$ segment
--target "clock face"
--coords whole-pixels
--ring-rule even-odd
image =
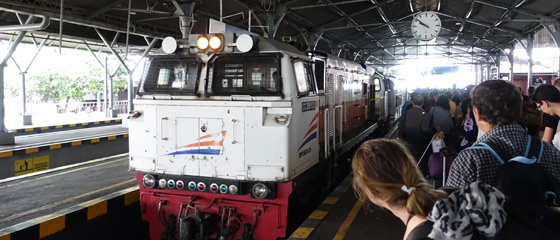
[[[411,30],[413,35],[416,39],[424,41],[428,41],[433,39],[437,36],[441,29],[441,23],[439,17],[433,12],[422,12],[414,16],[414,18],[411,24]]]

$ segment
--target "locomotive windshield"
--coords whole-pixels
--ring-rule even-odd
[[[212,86],[211,93],[214,95],[224,96],[229,95],[242,95],[265,96],[277,96],[281,94],[281,90],[280,59],[281,55],[277,54],[261,55],[240,56],[226,55],[218,56],[213,63],[212,68]]]
[[[194,95],[196,90],[197,80],[200,70],[200,63],[194,58],[153,58],[151,61],[147,70],[147,73],[143,82],[143,87],[140,89],[140,93],[166,93],[180,95]]]

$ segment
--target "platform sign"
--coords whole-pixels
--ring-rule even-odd
[[[14,172],[14,176],[17,176],[45,170],[49,169],[49,157],[47,154],[46,156],[42,156],[38,157],[19,160],[15,161],[14,165],[15,167]]]

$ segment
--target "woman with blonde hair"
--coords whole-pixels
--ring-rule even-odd
[[[366,202],[370,201],[378,206],[388,209],[406,225],[406,230],[403,239],[411,240],[416,239],[426,239],[432,228],[433,223],[427,220],[427,216],[438,199],[448,196],[445,192],[433,190],[418,168],[414,159],[403,144],[396,140],[386,139],[376,139],[365,142],[355,153],[352,164],[353,175],[353,186],[359,199]]]

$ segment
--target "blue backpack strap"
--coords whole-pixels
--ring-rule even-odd
[[[537,160],[535,161],[539,164],[542,156],[543,146],[543,141],[537,138],[533,138],[529,136],[527,147],[525,155],[526,158],[533,158]]]
[[[495,144],[490,142],[487,143],[481,142],[471,147],[464,149],[485,149],[490,151],[502,165],[505,163],[503,159],[505,159],[508,161],[516,161],[527,164],[540,163],[542,155],[543,147],[542,140],[528,136],[525,154],[524,156],[517,156],[515,157],[501,148]]]
[[[499,160],[501,164],[504,164],[504,162],[498,153],[491,147],[488,144],[481,142],[473,146],[467,148],[462,151],[460,152],[462,152],[468,149],[484,149],[489,151],[495,156],[497,160]]]

